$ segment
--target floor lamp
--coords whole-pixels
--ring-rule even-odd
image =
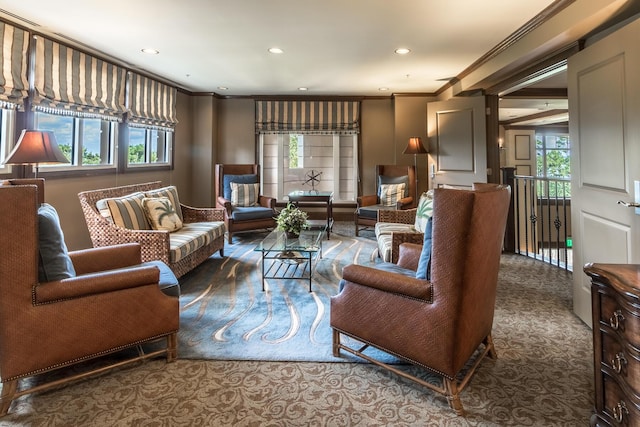
[[[35,177],[37,178],[38,171],[40,163],[69,163],[69,161],[60,149],[57,143],[54,133],[51,131],[27,130],[23,130],[15,147],[4,162],[4,164],[35,164]]]
[[[417,157],[418,154],[427,154],[428,150],[424,146],[422,142],[420,137],[410,137],[409,141],[407,146],[403,152],[403,154],[414,154],[414,164],[415,178],[416,182],[415,187],[416,192],[415,197],[415,203],[417,206],[418,200],[418,180]]]

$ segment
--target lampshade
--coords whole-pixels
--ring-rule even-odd
[[[15,147],[4,162],[4,164],[36,164],[36,177],[38,165],[42,163],[69,163],[69,161],[60,149],[57,143],[54,133],[50,131],[28,130],[23,130]]]
[[[409,142],[407,146],[403,152],[403,154],[425,154],[429,152],[423,145],[420,137],[410,137]]]

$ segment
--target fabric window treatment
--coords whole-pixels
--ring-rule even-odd
[[[24,100],[28,95],[27,63],[29,43],[29,36],[28,32],[8,24],[0,22],[0,36],[3,48],[0,51],[0,64],[1,68],[0,81],[0,108],[24,110]]]
[[[177,123],[176,112],[176,107],[177,89],[136,73],[130,72],[129,91],[129,114],[127,120],[130,126],[150,128],[172,131]]]
[[[360,101],[256,101],[256,133],[290,133],[313,134],[339,134],[346,135],[359,133],[360,110]]]
[[[112,121],[121,121],[126,110],[125,103],[125,91],[126,73],[125,69],[66,46],[42,37],[36,37],[34,92],[32,103],[32,110],[53,114],[105,119]]]

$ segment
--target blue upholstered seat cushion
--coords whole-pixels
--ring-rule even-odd
[[[372,205],[361,207],[357,211],[358,216],[372,219],[377,220],[378,214],[378,210],[396,210],[396,206],[385,206],[381,204],[375,204],[377,205]]]
[[[423,246],[419,260],[417,269],[415,275],[416,278],[426,280],[430,280],[431,268],[432,237],[433,221],[433,217],[430,217],[425,228]]]
[[[233,207],[231,216],[234,221],[244,221],[249,220],[260,219],[273,218],[275,215],[274,211],[270,208],[264,207],[262,206],[244,207],[235,206],[237,207]]]
[[[404,192],[404,197],[409,197],[409,179],[408,175],[401,176],[397,177],[380,175],[378,178],[378,196],[380,196],[380,189],[383,184],[398,184],[405,183]]]
[[[152,261],[148,261],[141,264],[143,266],[154,266],[158,268],[160,272],[159,283],[159,288],[167,295],[175,297],[180,297],[180,289],[179,282],[173,272],[166,264],[161,261],[157,260]]]
[[[57,212],[54,207],[45,203],[39,207],[38,212],[39,250],[39,282],[45,282],[56,281],[68,278],[75,277],[76,273],[68,253]]]
[[[241,184],[249,184],[258,182],[258,178],[257,174],[232,175],[223,175],[223,197],[227,200],[231,200],[232,194],[230,183],[233,182]]]

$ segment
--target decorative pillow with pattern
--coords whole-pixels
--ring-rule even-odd
[[[230,182],[231,190],[231,203],[233,206],[244,207],[248,207],[257,206],[259,191],[259,183],[242,183]]]
[[[397,202],[403,198],[405,185],[404,183],[400,184],[384,184],[380,186],[380,199],[381,203],[385,206],[395,206]]]
[[[144,198],[142,203],[147,218],[149,222],[154,230],[165,230],[171,232],[176,231],[182,228],[183,224],[173,205],[168,197],[156,197],[154,198]]]
[[[175,209],[177,214],[181,221],[185,221],[182,215],[182,210],[178,196],[178,192],[176,186],[168,186],[162,188],[145,192],[145,196],[150,198],[163,197],[167,197]]]
[[[113,223],[118,227],[137,230],[150,230],[142,204],[145,195],[141,192],[137,192],[121,197],[104,199],[109,209]]]
[[[416,230],[421,233],[424,233],[426,226],[427,222],[433,213],[433,190],[429,190],[429,191],[422,194],[419,200],[416,212],[415,222],[414,226]]]

